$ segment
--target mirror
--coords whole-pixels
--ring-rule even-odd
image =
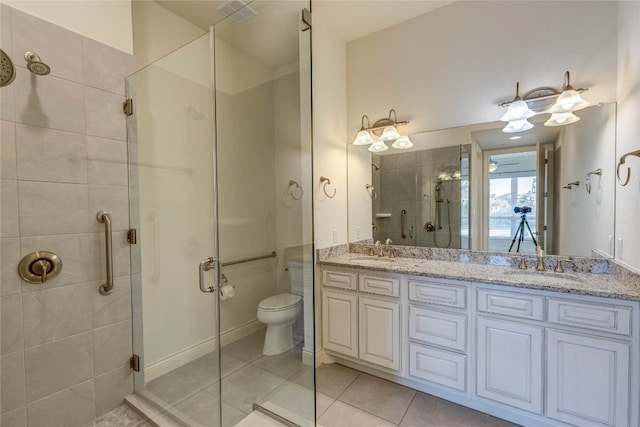
[[[592,106],[575,113],[581,120],[567,126],[545,127],[541,115],[532,120],[534,129],[516,134],[503,133],[504,122],[486,123],[409,135],[415,146],[407,150],[390,150],[372,155],[365,146],[348,145],[349,241],[356,242],[392,239],[393,244],[520,253],[535,253],[535,243],[543,247],[547,254],[604,257],[611,257],[613,252],[615,175],[615,103]]]

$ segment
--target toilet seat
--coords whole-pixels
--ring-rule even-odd
[[[284,293],[273,296],[267,298],[260,302],[259,306],[259,310],[270,312],[288,310],[297,305],[301,303],[303,297],[287,293]]]

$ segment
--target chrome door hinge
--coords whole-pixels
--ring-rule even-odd
[[[129,116],[133,115],[133,100],[130,98],[123,102],[123,111],[125,115]]]
[[[137,230],[134,228],[130,229],[129,229],[127,233],[127,242],[133,245],[133,244],[137,244]]]
[[[134,354],[133,355],[130,359],[130,366],[135,372],[139,372],[140,370],[140,358],[138,355]]]
[[[301,31],[303,32],[307,31],[312,28],[312,18],[311,11],[305,8],[303,10],[302,8],[301,19]]]

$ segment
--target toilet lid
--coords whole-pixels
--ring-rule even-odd
[[[283,293],[264,299],[259,305],[260,309],[269,311],[284,310],[296,305],[302,300],[301,296],[294,295],[287,293]]]

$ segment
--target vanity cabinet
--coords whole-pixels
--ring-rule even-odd
[[[549,329],[547,333],[547,347],[548,351],[547,370],[547,416],[554,419],[581,426],[629,426],[630,352],[630,343],[611,339]]]
[[[323,346],[327,351],[352,358],[394,371],[401,371],[401,312],[399,299],[400,293],[400,278],[367,272],[364,274],[336,269],[322,269],[323,282],[322,301]]]
[[[327,290],[323,290],[322,318],[323,330],[323,345],[324,349],[337,352],[349,356],[354,357],[358,356],[357,304],[357,295],[349,294]]]
[[[517,322],[507,321],[482,317],[477,318],[477,392],[479,396],[535,413],[540,414],[542,410],[543,328],[538,326],[529,325]]]
[[[608,303],[600,299],[596,301],[575,297],[560,298],[533,293],[505,291],[476,285],[476,331],[476,380],[478,396],[521,409],[572,425],[586,426],[629,426],[631,403],[630,386],[633,307],[629,305]]]
[[[324,349],[343,363],[423,391],[527,426],[636,427],[640,424],[640,306],[638,302],[446,279],[379,272],[356,268],[322,267],[323,295],[322,320]]]
[[[398,302],[384,301],[360,295],[358,307],[359,313],[359,359],[385,367],[396,371],[400,370],[400,306]]]
[[[408,325],[409,355],[409,378],[430,385],[442,386],[464,392],[467,387],[467,349],[468,321],[467,302],[468,286],[450,281],[442,281],[416,277],[408,278],[409,296],[409,318]]]

